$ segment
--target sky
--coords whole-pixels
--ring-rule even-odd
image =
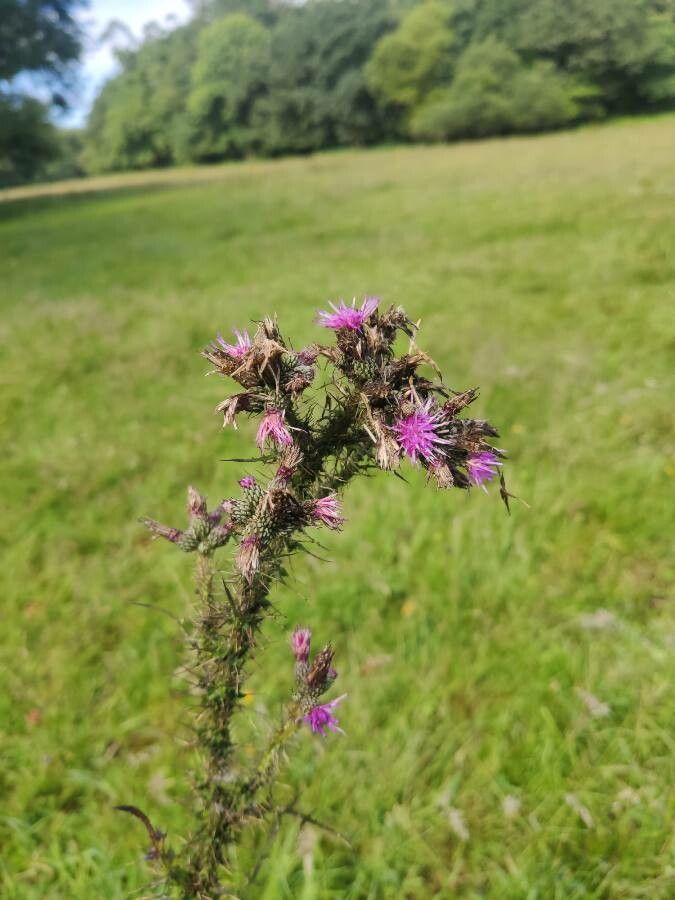
[[[100,46],[98,38],[111,20],[118,20],[124,23],[135,36],[140,38],[144,24],[154,21],[165,25],[168,17],[172,17],[175,24],[186,21],[190,15],[187,0],[89,0],[89,6],[78,17],[85,24],[88,36],[80,67],[79,85],[70,110],[58,120],[61,124],[73,127],[83,125],[95,97],[103,82],[117,70],[111,43]]]

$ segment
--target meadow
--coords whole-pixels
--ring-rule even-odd
[[[672,491],[675,462],[671,412],[675,243],[675,118],[667,115],[539,137],[325,155],[97,182],[89,194],[25,192],[0,202],[2,481],[0,893],[7,900],[152,897],[141,826],[112,809],[116,803],[135,803],[175,837],[189,820],[189,696],[178,672],[185,650],[175,621],[192,603],[191,559],[149,539],[137,521],[142,514],[180,525],[186,484],[194,483],[214,501],[231,493],[243,467],[222,460],[251,453],[253,424],[225,432],[213,409],[231,387],[212,376],[198,351],[214,336],[274,311],[297,346],[321,336],[312,319],[328,299],[376,294],[423,320],[418,344],[436,358],[452,388],[482,387],[474,411],[499,425],[515,502],[508,517],[496,490],[439,493],[411,468],[407,485],[383,473],[354,486],[345,497],[347,529],[326,541],[326,562],[303,556],[281,592],[248,686],[248,730],[263,734],[272,726],[293,679],[287,633],[296,622],[311,623],[319,641],[335,641],[346,736],[297,738],[283,779],[305,808],[349,840],[289,817],[271,843],[247,898],[571,900],[577,898],[665,899],[673,896],[673,738]]]

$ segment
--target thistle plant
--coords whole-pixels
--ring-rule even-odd
[[[170,895],[186,898],[216,898],[231,891],[231,853],[247,828],[280,813],[273,788],[287,748],[303,729],[329,741],[342,731],[335,711],[345,694],[324,699],[337,678],[330,642],[311,658],[311,629],[297,626],[290,638],[287,704],[277,727],[252,764],[245,766],[236,751],[232,721],[241,708],[248,663],[259,648],[260,629],[272,612],[270,595],[275,585],[285,578],[288,557],[306,548],[314,529],[340,530],[344,524],[340,495],[352,479],[377,468],[395,473],[405,461],[424,470],[429,481],[439,488],[469,490],[499,476],[502,498],[509,503],[501,468],[504,452],[489,443],[498,433],[487,421],[460,416],[479,394],[475,388],[459,392],[446,388],[436,365],[416,344],[417,326],[399,306],[381,311],[378,299],[367,297],[360,305],[340,303],[318,314],[317,325],[333,333],[334,341],[294,350],[273,318],[262,320],[251,337],[248,331],[235,331],[233,342],[219,336],[202,352],[216,373],[235,382],[240,389],[217,405],[226,427],[236,428],[241,416],[257,417],[256,441],[265,479],[243,474],[234,493],[209,510],[202,494],[189,487],[186,528],[169,527],[149,518],[142,520],[154,535],[195,556],[196,603],[193,620],[186,629],[187,667],[194,679],[199,703],[193,728],[202,766],[196,774],[195,826],[177,849],[137,806],[120,807],[143,821],[151,840],[150,857]],[[408,348],[398,355],[395,348],[399,335]]]

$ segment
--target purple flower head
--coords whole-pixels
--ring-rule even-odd
[[[258,447],[262,450],[266,440],[270,440],[279,448],[293,445],[293,439],[284,421],[284,413],[274,408],[269,408],[265,413],[258,429],[256,440]]]
[[[339,732],[344,734],[343,730],[339,727],[339,722],[337,718],[331,714],[332,709],[340,703],[346,697],[346,693],[337,698],[324,704],[319,705],[310,710],[310,712],[303,717],[303,721],[310,727],[313,732],[325,737],[327,728],[333,732]]]
[[[311,507],[311,514],[313,518],[317,523],[321,522],[329,528],[335,530],[340,529],[345,520],[341,515],[341,507],[337,495],[333,493],[325,497],[313,501]]]
[[[425,403],[411,414],[396,421],[394,425],[394,430],[398,441],[405,454],[416,464],[420,458],[431,464],[438,463],[440,446],[449,442],[439,437],[438,430],[443,416],[440,411],[432,412],[433,399],[429,398]]]
[[[232,358],[238,359],[246,355],[251,348],[252,344],[251,338],[246,330],[242,331],[235,329],[233,332],[236,338],[236,344],[228,344],[221,335],[218,335],[217,342],[220,347],[226,354]]]
[[[352,300],[352,306],[347,306],[342,300],[337,306],[329,301],[329,305],[334,312],[318,311],[318,325],[336,330],[345,329],[356,331],[361,330],[364,323],[377,308],[380,299],[373,297],[366,297],[360,308],[356,308],[356,300]]]
[[[495,477],[498,472],[498,467],[502,465],[496,454],[490,451],[482,451],[475,453],[470,453],[466,463],[467,472],[470,480],[474,485],[483,486],[483,482],[488,481]]]
[[[247,490],[251,489],[256,486],[257,483],[256,478],[250,475],[246,475],[239,480],[238,483],[243,489]]]
[[[311,629],[298,627],[294,631],[291,638],[291,647],[297,662],[306,663],[309,658],[311,639]]]

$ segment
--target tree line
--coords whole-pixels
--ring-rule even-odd
[[[619,114],[653,111],[675,107],[675,0],[329,0],[200,0],[189,23],[168,31],[156,27],[138,47],[117,52],[121,71],[101,88],[82,136],[80,160],[86,171],[98,172],[315,151],[326,148],[411,140],[442,141],[553,129]]]

